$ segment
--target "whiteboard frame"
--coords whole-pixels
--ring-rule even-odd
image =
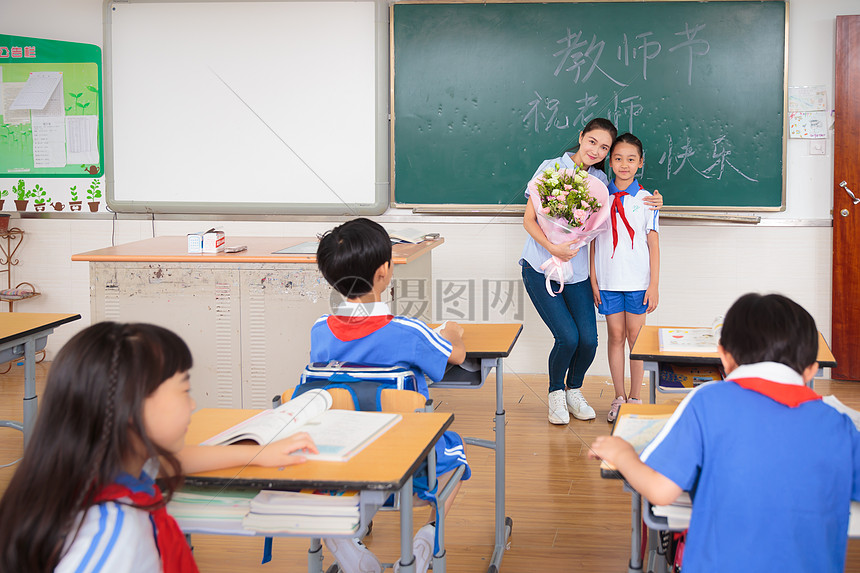
[[[404,0],[390,2],[388,15],[390,44],[389,79],[391,119],[390,124],[390,159],[391,205],[395,208],[413,209],[416,213],[472,215],[506,215],[517,214],[525,211],[525,204],[467,204],[435,203],[409,203],[397,201],[394,152],[396,144],[395,137],[394,94],[394,58],[395,54],[394,37],[394,18],[393,13],[395,4],[496,4],[529,3],[543,4],[552,3],[588,3],[596,0]],[[759,1],[785,4],[783,62],[783,110],[782,149],[782,179],[781,200],[779,206],[698,206],[674,205],[661,208],[662,213],[677,213],[680,219],[686,214],[705,213],[721,212],[726,213],[786,212],[786,187],[788,127],[788,83],[790,0],[761,0]],[[738,0],[697,0],[702,3],[717,2],[733,2]],[[604,3],[624,3],[632,0],[598,0]],[[655,2],[682,2],[690,0],[649,0]],[[738,222],[734,217],[727,215],[724,220]]]
[[[292,215],[380,215],[388,208],[390,199],[389,169],[388,72],[388,3],[377,0],[351,0],[374,3],[374,21],[375,115],[373,119],[374,131],[374,187],[371,201],[366,203],[260,202],[166,201],[129,200],[116,197],[116,173],[114,129],[115,129],[113,71],[113,5],[143,4],[177,4],[222,2],[241,5],[243,0],[113,0],[103,0],[103,28],[104,150],[105,197],[109,208],[118,213],[175,214]],[[344,151],[335,139],[332,146],[332,157]],[[302,0],[256,0],[264,2],[287,3]],[[343,0],[314,0],[314,3],[338,1]]]

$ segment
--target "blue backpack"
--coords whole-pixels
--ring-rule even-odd
[[[413,371],[401,366],[388,367],[332,361],[313,363],[305,367],[301,375],[300,381],[294,390],[292,399],[311,389],[320,388],[324,389],[342,388],[350,392],[356,410],[371,411],[378,411],[382,408],[380,398],[382,390],[387,388],[417,391],[418,385],[416,375]]]

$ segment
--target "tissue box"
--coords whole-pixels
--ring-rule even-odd
[[[226,241],[225,233],[219,230],[209,229],[211,230],[188,234],[188,253],[216,253],[225,251]]]

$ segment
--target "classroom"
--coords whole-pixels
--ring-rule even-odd
[[[705,209],[707,217],[686,218],[669,208],[661,218],[660,307],[648,317],[648,324],[710,325],[739,295],[748,292],[779,292],[807,309],[832,348],[834,195],[843,191],[835,186],[833,127],[819,140],[784,137],[783,190],[778,209]],[[554,339],[524,292],[518,262],[526,237],[521,212],[489,209],[474,212],[389,205],[389,186],[371,191],[373,199],[384,196],[384,212],[370,216],[389,230],[416,229],[445,238],[432,252],[433,301],[428,321],[521,323],[524,327],[510,356],[505,357],[506,401],[510,390],[532,394],[529,415],[512,414],[509,420],[508,499],[527,508],[527,492],[510,490],[514,483],[527,484],[527,478],[513,478],[515,464],[527,464],[534,453],[527,447],[514,451],[516,438],[529,439],[525,427],[514,428],[516,421],[529,419],[542,437],[546,433],[545,406],[546,357]],[[155,237],[181,236],[214,226],[230,237],[314,237],[353,217],[333,207],[315,211],[304,207],[293,213],[246,212],[241,207],[232,213],[156,212],[134,205],[126,212],[110,212],[103,203],[97,213],[15,211],[8,196],[2,212],[12,214],[10,225],[26,233],[11,274],[13,285],[25,281],[36,286],[42,296],[15,304],[15,312],[81,314],[81,319],[57,329],[47,340],[46,363],[76,333],[90,325],[97,312],[91,298],[91,264],[71,260],[75,255]],[[787,0],[785,86],[825,86],[828,112],[834,109],[835,17],[858,13],[856,0]],[[3,1],[2,34],[98,45],[104,50],[107,2],[100,0],[37,0],[18,2]],[[596,485],[611,498],[615,513],[598,527],[615,529],[616,555],[605,568],[598,565],[612,548],[600,547],[582,556],[571,546],[556,554],[566,561],[544,561],[546,571],[566,571],[579,567],[610,572],[624,569],[629,542],[629,496],[617,483]],[[579,455],[584,441],[609,430],[600,422],[611,399],[606,344],[606,323],[598,321],[599,346],[586,383],[599,418],[579,435],[568,435],[569,443],[553,442],[552,453],[564,446]],[[380,159],[378,139],[390,137],[386,120],[370,141],[357,146],[358,163],[370,157],[367,167],[372,182],[388,181],[388,166],[397,146]],[[471,423],[486,432],[486,410],[477,413],[455,390],[437,390],[442,409],[456,412],[454,430]],[[543,544],[547,529],[528,531],[541,517],[520,514],[511,542]],[[847,404],[860,408],[860,394],[845,382],[827,383],[831,372],[826,368],[818,391],[829,389]],[[41,184],[56,201],[68,202],[67,188],[81,180],[43,178]],[[597,474],[596,465],[580,456],[575,463],[560,462],[571,475]],[[456,511],[447,525],[450,540],[456,540],[458,527],[472,528],[468,513]],[[502,562],[506,571],[528,571],[528,552]],[[249,571],[260,567],[258,550],[239,540]],[[860,545],[849,539],[848,570],[860,571]],[[343,141],[331,133],[330,161],[349,151]],[[390,3],[375,1],[375,18],[388,21]],[[301,570],[305,560],[302,547],[284,549],[296,558],[295,570]],[[371,82],[369,89],[385,94],[370,100],[387,102],[388,80],[380,86]],[[19,383],[7,383],[0,374],[0,385],[12,387],[2,395],[18,396]],[[328,313],[327,300],[319,298],[310,314]],[[183,156],[161,157],[158,163],[182,165]],[[259,401],[243,403],[240,391],[234,407],[262,407]],[[459,567],[455,553],[447,565],[450,571],[478,570]],[[466,492],[467,502],[482,507],[474,492]],[[161,193],[182,197],[183,189],[160,189]],[[1,178],[0,188],[7,189],[18,179]],[[388,28],[382,25],[382,43],[388,47]],[[474,401],[489,408],[490,394]],[[555,477],[566,489],[568,474]],[[472,541],[483,553],[484,540]],[[739,99],[732,104],[742,108],[748,103]],[[657,157],[648,157],[645,165],[657,163]],[[595,545],[611,544],[595,536]],[[368,89],[364,79],[356,92]],[[491,490],[492,480],[479,481]],[[608,47],[604,57],[616,57]],[[553,528],[551,535],[565,535]]]

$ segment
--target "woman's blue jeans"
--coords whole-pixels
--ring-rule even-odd
[[[549,381],[549,392],[565,389],[565,380],[567,388],[580,388],[586,373],[593,361],[597,347],[597,331],[594,301],[590,281],[586,279],[575,284],[565,284],[562,292],[553,297],[546,290],[544,275],[523,261],[522,268],[522,275],[525,288],[537,311],[556,339],[548,359]],[[551,281],[553,292],[558,291],[559,283]]]

